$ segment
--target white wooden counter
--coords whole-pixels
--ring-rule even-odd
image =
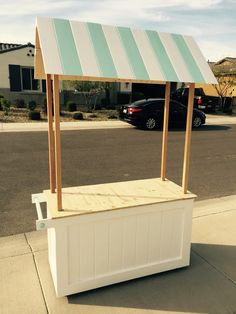
[[[57,296],[62,296],[95,288],[139,277],[189,265],[193,201],[196,196],[191,193],[184,194],[181,187],[168,180],[163,182],[159,179],[149,179],[87,186],[64,188],[62,192],[63,200],[63,211],[56,211],[56,195],[47,191],[43,191],[47,202],[47,212],[48,218],[40,221],[48,228],[48,239],[49,261]]]

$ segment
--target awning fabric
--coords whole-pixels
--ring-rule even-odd
[[[125,27],[109,26],[100,24],[39,17],[36,24],[36,55],[35,68],[36,78],[44,78],[46,74],[58,74],[60,79],[73,79],[114,81],[155,82],[165,81],[176,82],[217,83],[215,78],[211,70],[196,43],[192,37],[175,34],[161,33],[151,30],[134,29]]]

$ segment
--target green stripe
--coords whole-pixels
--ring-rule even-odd
[[[146,33],[150,42],[151,46],[156,57],[156,59],[158,63],[162,74],[166,81],[179,82],[179,79],[174,69],[165,49],[159,36],[157,32],[147,30]]]
[[[91,37],[93,48],[94,46],[95,53],[102,76],[110,78],[116,78],[118,77],[116,69],[114,65],[112,57],[101,25],[100,24],[92,23],[87,23],[88,29]]]
[[[125,27],[118,27],[119,34],[128,58],[129,62],[131,66],[136,79],[145,80],[150,80],[150,78],[143,61],[136,43],[132,33],[130,29]]]
[[[172,37],[175,43],[183,58],[188,69],[190,74],[195,82],[205,82],[204,78],[198,66],[189,49],[184,39],[181,35],[175,34],[171,34]]]
[[[60,58],[63,70],[63,73],[67,75],[83,75],[81,66],[77,52],[72,32],[69,21],[60,19],[53,19],[56,36],[57,43],[58,45]]]

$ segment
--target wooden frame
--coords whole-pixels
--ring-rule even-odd
[[[167,149],[167,144],[168,130],[169,112],[170,93],[170,88],[171,84],[170,82],[166,82],[165,95],[165,102],[164,117],[163,130],[162,149],[161,171],[161,180],[164,181],[166,176],[166,167]]]
[[[54,107],[55,127],[55,137],[54,135],[55,141],[55,160],[56,172],[55,170],[56,178],[56,182],[57,202],[57,210],[60,211],[62,210],[62,197],[61,176],[61,153],[60,132],[60,114],[59,93],[59,82],[58,75],[53,75],[53,89]]]
[[[54,138],[53,123],[52,104],[53,106],[52,99],[52,88],[50,75],[47,75],[46,84],[47,102],[47,106],[48,126],[48,136],[49,156],[49,163],[50,183],[50,189],[52,193],[55,193],[56,182],[55,173],[55,157]]]
[[[61,172],[61,154],[60,131],[60,116],[59,93],[59,75],[53,75],[53,92],[54,104],[55,126],[55,132],[53,132],[52,104],[51,81],[51,75],[47,75],[47,97],[48,119],[48,130],[49,152],[50,181],[50,191],[55,194],[55,189],[56,187],[57,201],[57,211],[63,211],[62,202],[62,195]],[[191,83],[189,87],[188,107],[186,129],[183,167],[182,186],[184,194],[187,194],[188,184],[189,169],[190,157],[190,150],[192,126],[193,106],[195,84]],[[167,143],[168,135],[169,107],[170,97],[170,89],[171,83],[166,81],[165,98],[164,123],[163,126],[162,154],[161,165],[161,180],[165,182],[166,176]]]
[[[183,171],[182,183],[183,191],[185,194],[187,193],[188,185],[189,168],[190,158],[190,150],[191,138],[192,126],[193,106],[194,98],[195,84],[192,82],[189,86],[188,104],[187,119],[186,129],[185,142],[184,154]]]

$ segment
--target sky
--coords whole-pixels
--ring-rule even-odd
[[[0,42],[5,43],[16,43],[25,44],[29,42],[34,43],[34,32],[36,16],[44,16],[61,18],[84,21],[94,22],[111,25],[116,25],[147,29],[163,32],[178,33],[193,36],[197,42],[206,59],[212,61],[217,61],[225,57],[236,57],[236,0],[66,0],[14,0],[0,0]]]

